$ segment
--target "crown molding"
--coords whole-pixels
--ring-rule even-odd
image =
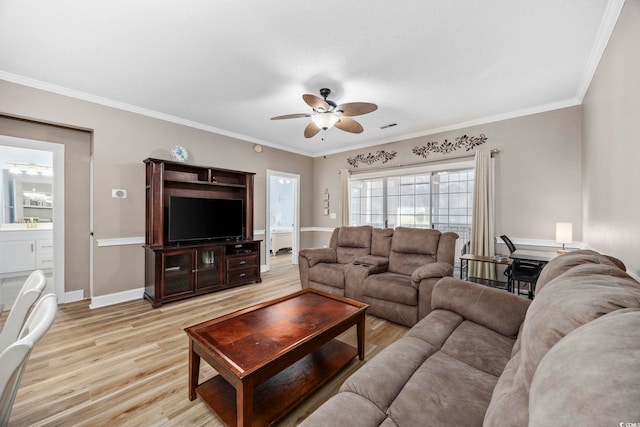
[[[591,84],[593,78],[608,44],[625,2],[625,0],[609,0],[602,20],[590,55],[585,68],[583,76],[576,95],[576,98],[581,104]]]
[[[558,102],[533,107],[467,121],[430,129],[410,134],[400,135],[363,144],[351,146],[344,149],[331,150],[311,155],[314,157],[319,157],[351,151],[367,148],[389,143],[401,142],[411,139],[428,136],[445,132],[477,126],[531,115],[575,106],[581,104],[577,98],[573,98]]]
[[[264,140],[254,138],[208,125],[171,115],[102,97],[45,82],[0,70],[0,79],[9,82],[49,92],[92,103],[138,114],[149,117],[229,137],[243,141],[264,146],[311,157],[312,153],[287,147]]]

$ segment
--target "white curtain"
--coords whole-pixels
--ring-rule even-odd
[[[473,203],[472,221],[470,245],[470,253],[476,255],[489,256],[493,257],[495,254],[494,241],[494,226],[494,161],[491,156],[491,151],[486,149],[476,151],[475,162]],[[470,276],[495,280],[495,264],[487,263],[472,262],[470,268]]]
[[[339,215],[339,226],[346,226],[350,225],[350,173],[348,169],[341,169],[340,172],[340,192]]]

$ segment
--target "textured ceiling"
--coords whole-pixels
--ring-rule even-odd
[[[0,0],[0,78],[176,121],[258,143],[310,155],[326,154],[528,113],[579,104],[608,39],[623,0],[548,0],[350,1],[325,0],[321,2],[247,0],[243,1],[71,0]],[[270,116],[312,112],[300,97],[304,93],[318,94],[320,87],[331,88],[334,102],[376,102],[379,110],[356,118],[366,130],[357,136],[333,128],[307,140],[302,135],[309,118],[271,121]],[[397,126],[380,129],[394,122]]]

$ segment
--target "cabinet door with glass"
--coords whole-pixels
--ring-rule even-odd
[[[195,250],[196,264],[196,283],[195,281],[196,290],[210,290],[213,288],[222,288],[223,286],[221,265],[220,264],[222,251],[220,247],[204,247]]]
[[[194,256],[196,251],[188,249],[183,250],[175,250],[162,252],[163,285],[161,287],[162,299],[180,296],[194,292],[194,282],[195,271]]]

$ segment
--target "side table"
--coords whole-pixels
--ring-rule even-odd
[[[460,257],[461,264],[460,269],[460,279],[465,280],[473,281],[495,287],[501,286],[499,281],[481,278],[477,278],[469,277],[469,261],[480,262],[500,265],[509,266],[512,264],[513,260],[509,258],[504,261],[499,261],[490,256],[485,256],[470,254],[465,254]],[[507,289],[510,293],[512,290],[512,284],[510,280],[507,280]]]

